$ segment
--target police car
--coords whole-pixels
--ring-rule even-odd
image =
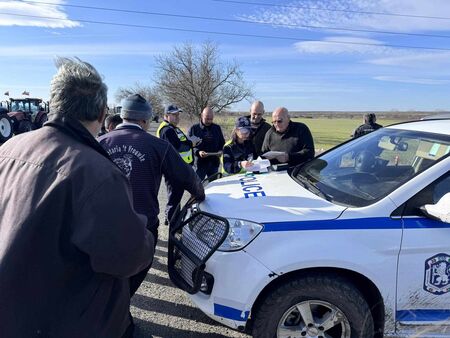
[[[450,118],[410,122],[389,126],[357,139],[351,140],[292,170],[262,174],[248,173],[226,177],[212,182],[206,187],[206,200],[199,204],[191,201],[185,206],[169,238],[169,274],[174,283],[191,294],[192,301],[208,316],[230,327],[251,332],[254,337],[317,337],[321,338],[416,337],[450,337],[450,223]]]

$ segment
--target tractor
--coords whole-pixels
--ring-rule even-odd
[[[38,98],[10,98],[7,103],[9,112],[8,115],[12,120],[13,124],[13,129],[14,135],[41,128],[43,124],[47,121],[49,108],[48,102],[46,102]]]

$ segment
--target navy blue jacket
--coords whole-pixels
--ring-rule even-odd
[[[196,159],[197,166],[201,166],[206,165],[210,163],[218,167],[220,162],[219,157],[215,156],[210,156],[203,158],[199,157],[199,151],[212,152],[217,152],[222,150],[225,142],[221,128],[219,125],[213,123],[212,125],[208,126],[204,126],[202,122],[195,124],[189,129],[188,134],[190,136],[195,135],[203,140],[194,148],[194,152]]]
[[[150,220],[154,220],[159,213],[158,194],[161,182],[162,174],[166,181],[189,192],[200,200],[204,200],[204,190],[200,180],[193,170],[191,166],[185,163],[171,144],[146,132],[137,125],[127,124],[122,124],[112,131],[97,139],[113,160],[130,180],[133,192],[134,207],[137,212],[146,215]],[[148,224],[149,230],[159,225],[155,224]]]

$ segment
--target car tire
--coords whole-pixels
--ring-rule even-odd
[[[0,115],[0,143],[6,142],[7,140],[13,136],[13,121],[8,115],[4,114],[5,115]]]
[[[336,275],[318,275],[313,277],[302,277],[286,282],[271,292],[266,298],[255,314],[252,335],[259,338],[304,337],[374,338],[374,324],[370,309],[362,294],[354,287],[350,281]],[[339,319],[335,323],[332,318]]]

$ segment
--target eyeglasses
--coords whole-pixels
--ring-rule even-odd
[[[283,120],[274,120],[273,119],[272,124],[279,124],[283,122]]]

